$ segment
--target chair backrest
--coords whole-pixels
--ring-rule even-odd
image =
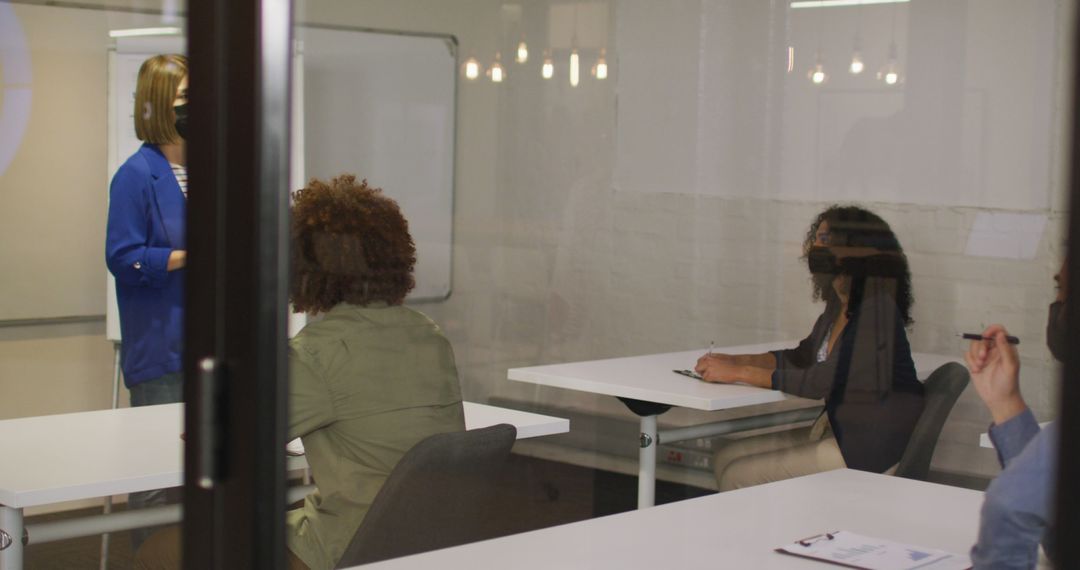
[[[516,438],[516,428],[509,424],[499,424],[488,428],[452,433],[436,434],[421,441],[405,454],[390,474],[338,564],[341,568],[458,545],[501,536],[499,519],[502,515],[496,498],[502,471]]]
[[[970,375],[966,367],[956,362],[951,362],[938,367],[924,383],[925,395],[925,408],[914,429],[894,475],[912,479],[925,480],[928,474],[931,460],[943,425],[956,401],[969,382]]]

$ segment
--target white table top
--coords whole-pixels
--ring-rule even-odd
[[[569,432],[569,420],[567,419],[470,402],[463,403],[465,417],[466,429],[470,430],[482,428],[501,423],[511,423],[517,428],[517,439],[525,439]]]
[[[982,492],[850,470],[839,470],[731,492],[724,493],[407,557],[364,566],[364,570],[400,570],[438,568],[445,570],[474,570],[479,560],[485,568],[543,569],[608,568],[654,570],[673,567],[682,570],[728,568],[825,570],[834,566],[773,552],[774,548],[822,532],[840,530],[966,555],[976,539]]]
[[[631,398],[650,402],[710,411],[774,402],[793,397],[776,391],[740,384],[711,384],[674,373],[674,369],[692,369],[707,349],[696,349],[688,351],[508,369],[508,378],[512,380],[606,395]],[[789,340],[769,343],[715,348],[715,352],[734,354],[753,354],[797,346],[798,340]],[[917,375],[924,380],[937,367],[949,361],[959,361],[958,357],[918,353],[914,353]]]
[[[18,508],[182,485],[183,453],[183,408],[182,404],[163,405],[23,418],[0,421],[0,504]],[[464,406],[467,430],[506,422],[518,427],[518,439],[569,431],[569,420],[468,402]],[[306,463],[302,457],[289,459],[289,468],[302,468]]]

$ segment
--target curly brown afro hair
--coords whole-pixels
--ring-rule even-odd
[[[341,303],[364,305],[381,302],[393,305],[400,305],[415,285],[413,271],[416,260],[415,246],[408,230],[408,224],[395,201],[383,195],[381,189],[370,187],[365,179],[358,183],[354,175],[341,175],[327,182],[315,179],[295,194],[292,225],[292,275],[290,296],[296,310],[307,312],[324,312]]]

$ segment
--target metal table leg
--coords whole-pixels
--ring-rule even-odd
[[[23,564],[23,544],[22,540],[24,528],[23,523],[23,509],[0,505],[0,570],[22,570]]]
[[[638,510],[654,506],[655,498],[656,453],[657,445],[657,415],[649,415],[640,417],[641,432],[640,437],[638,497]]]

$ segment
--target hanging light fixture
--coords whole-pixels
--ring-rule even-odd
[[[849,72],[853,75],[860,75],[865,69],[865,65],[862,58],[861,51],[859,48],[859,43],[857,38],[849,68]]]
[[[818,85],[822,85],[829,79],[824,67],[821,56],[821,37],[823,30],[823,21],[820,13],[818,19],[817,43],[817,47],[815,51],[815,63],[808,73],[808,77],[813,84]]]
[[[495,60],[488,71],[488,75],[493,83],[501,83],[505,77],[505,71],[501,63],[501,53],[496,52]]]
[[[856,26],[852,58],[849,67],[849,73],[853,75],[860,75],[865,69],[865,65],[862,57],[861,48],[861,19],[862,11],[860,2],[856,16]]]
[[[528,48],[524,38],[524,36],[519,43],[517,47],[516,56],[516,62],[520,64],[526,63],[528,60]]]
[[[476,58],[471,56],[464,62],[463,68],[465,77],[469,80],[474,80],[478,78],[480,74],[480,64]]]
[[[571,51],[569,61],[569,82],[572,87],[577,87],[580,79],[580,57],[577,48],[577,10],[578,4],[575,3],[573,9],[573,29],[571,41]]]
[[[553,77],[554,67],[553,61],[551,57],[550,52],[545,51],[545,55],[543,63],[541,69],[542,77],[545,79],[550,79]]]
[[[898,50],[895,42],[890,42],[888,58],[886,63],[877,74],[877,78],[886,84],[891,86],[902,82],[901,70],[898,61]]]
[[[859,75],[864,71],[865,67],[864,63],[859,52],[855,51],[852,56],[852,60],[849,67],[849,72],[853,75]]]
[[[896,6],[894,5],[892,11],[891,37],[886,64],[878,71],[877,78],[890,86],[896,85],[902,82],[901,68],[899,64],[897,44],[895,40],[896,24]]]
[[[828,79],[828,75],[819,57],[814,65],[808,73],[808,77],[813,84],[817,85],[824,84]]]
[[[571,86],[574,87],[578,86],[580,77],[579,78],[580,70],[580,57],[577,49],[575,47],[571,52],[569,60],[569,81]]]
[[[607,78],[608,74],[608,68],[605,57],[607,51],[602,47],[597,63],[592,67],[592,75],[599,80],[603,80]]]

